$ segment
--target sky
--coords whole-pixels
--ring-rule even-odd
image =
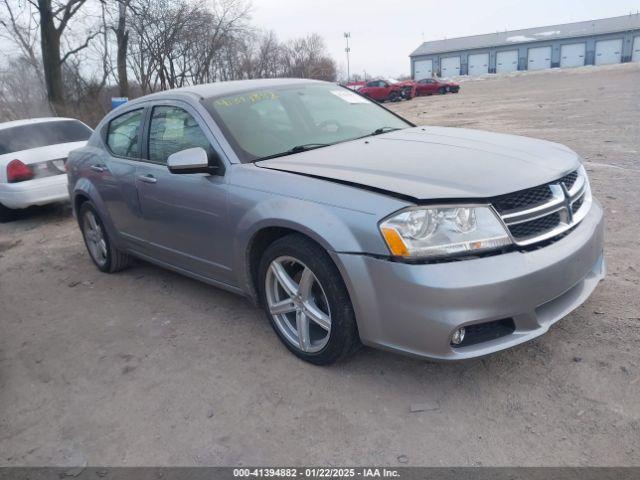
[[[588,20],[624,15],[640,11],[640,0],[404,0],[253,0],[252,24],[260,28],[274,31],[281,40],[305,36],[310,33],[318,33],[324,38],[329,52],[337,62],[339,70],[346,73],[346,61],[344,32],[350,32],[350,73],[396,77],[410,72],[409,54],[425,41]]]

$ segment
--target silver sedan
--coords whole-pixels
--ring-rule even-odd
[[[535,338],[586,300],[604,275],[602,208],[593,197],[580,157],[565,146],[541,140],[463,129],[416,126],[356,92],[330,83],[291,79],[238,81],[196,86],[149,95],[118,108],[104,118],[85,147],[71,153],[67,165],[70,195],[90,256],[100,271],[121,271],[133,256],[245,296],[262,306],[282,343],[299,358],[318,364],[329,364],[350,354],[363,344],[434,359],[453,360],[485,355]]]

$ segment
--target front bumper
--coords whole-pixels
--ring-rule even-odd
[[[589,213],[575,229],[563,238],[545,247],[530,252],[516,252],[455,262],[417,265],[390,261],[363,255],[336,253],[334,258],[345,279],[354,306],[361,340],[368,345],[434,359],[447,360],[467,359],[492,353],[525,342],[543,334],[555,323],[583,303],[605,275],[605,263],[603,255],[603,211],[595,200]],[[451,335],[458,327],[511,318],[516,330],[502,337],[456,349],[450,345]]]
[[[15,183],[0,183],[0,204],[12,209],[21,209],[36,205],[43,205],[69,199],[69,194],[67,188],[67,175],[62,174],[53,176]]]

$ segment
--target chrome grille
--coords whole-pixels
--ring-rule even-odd
[[[526,207],[534,206],[545,202],[552,198],[552,192],[548,185],[544,185],[540,186],[495,198],[493,204],[496,209],[499,213],[505,213],[514,210]]]
[[[553,238],[571,228],[582,220],[590,207],[591,199],[588,182],[583,167],[570,173],[551,183],[506,195],[494,198],[492,204],[502,219],[509,231],[515,243],[520,246],[525,246]]]
[[[533,220],[509,226],[509,229],[512,235],[517,238],[526,238],[538,234],[538,233],[547,231],[557,227],[561,221],[560,213],[556,212],[555,213]]]
[[[578,177],[578,171],[574,171],[567,175],[566,175],[559,180],[560,183],[564,183],[564,184],[569,191],[570,191]]]

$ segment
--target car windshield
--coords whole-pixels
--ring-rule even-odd
[[[92,135],[92,130],[81,122],[73,120],[61,120],[55,121],[43,122],[0,129],[0,155],[56,144],[67,143],[87,140]]]
[[[334,84],[310,83],[250,91],[205,99],[204,103],[243,162],[249,162],[268,157],[273,157],[320,147],[397,129],[407,128],[412,125],[351,90]]]

